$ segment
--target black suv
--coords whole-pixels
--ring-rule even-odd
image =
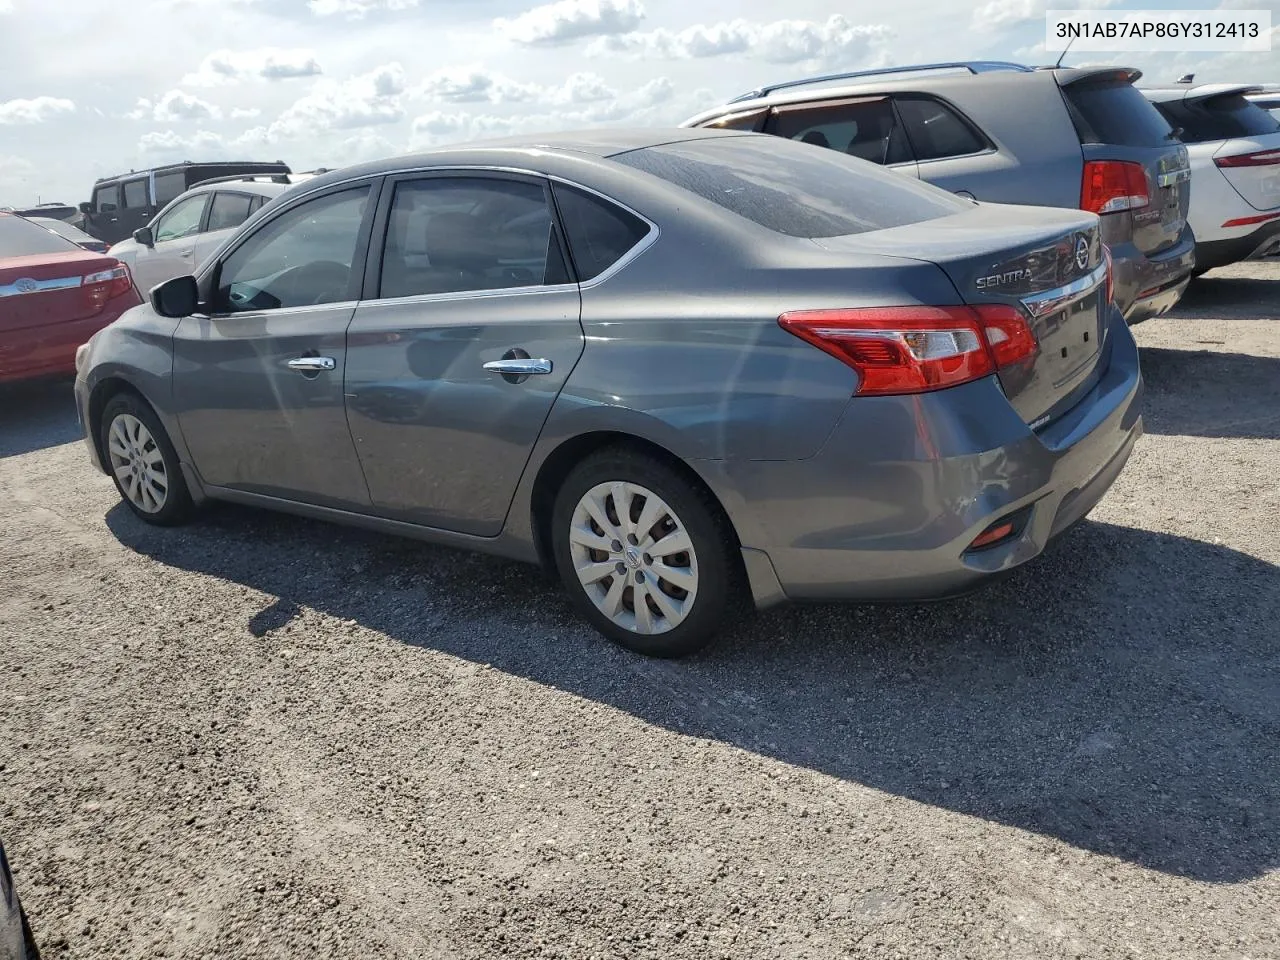
[[[100,179],[95,183],[91,200],[79,205],[85,221],[83,229],[92,236],[109,244],[114,244],[132,235],[136,229],[147,225],[158,211],[194,185],[214,178],[247,175],[261,175],[292,174],[291,168],[282,162],[243,162],[239,161],[200,163],[186,162]]]

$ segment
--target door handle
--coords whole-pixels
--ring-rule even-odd
[[[295,371],[308,372],[331,371],[336,368],[336,361],[331,357],[300,357],[289,360],[287,364],[288,368]]]
[[[512,358],[486,362],[482,365],[484,370],[509,376],[513,375],[520,376],[550,374],[553,369],[552,361],[545,359],[523,358]]]
[[[189,250],[180,251],[179,256],[184,257],[191,257],[195,251],[192,249],[187,249]]]

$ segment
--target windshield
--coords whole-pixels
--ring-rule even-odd
[[[0,213],[0,258],[64,253],[79,249],[76,245],[38,225],[16,216]]]
[[[750,134],[649,147],[612,157],[614,161],[651,174],[777,233],[808,239],[857,234],[936,219],[970,209],[972,204],[935,187],[846,154],[764,134]]]

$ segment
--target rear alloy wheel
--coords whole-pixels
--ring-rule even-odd
[[[141,399],[127,393],[115,396],[107,404],[101,420],[101,440],[107,467],[125,503],[139,518],[156,525],[172,525],[183,522],[192,511],[192,503],[173,448],[155,414]]]
[[[592,456],[573,472],[562,487],[553,518],[557,567],[578,608],[605,636],[627,648],[650,656],[673,657],[689,654],[708,643],[722,623],[736,579],[731,536],[720,508],[709,496],[660,460],[622,449]]]

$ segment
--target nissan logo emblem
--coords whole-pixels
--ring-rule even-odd
[[[1084,270],[1087,268],[1089,261],[1089,245],[1084,237],[1078,237],[1075,248],[1075,260],[1079,269]]]

